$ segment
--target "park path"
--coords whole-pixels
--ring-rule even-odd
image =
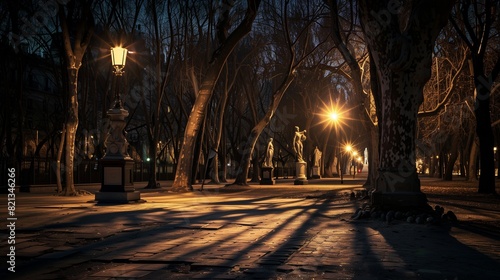
[[[119,205],[97,205],[92,202],[93,196],[71,197],[56,197],[46,194],[19,194],[17,198],[18,222],[16,230],[16,272],[1,279],[419,279],[497,279],[500,272],[500,234],[485,228],[472,227],[470,222],[500,220],[500,212],[456,207],[458,218],[469,223],[446,224],[439,226],[411,224],[401,221],[395,221],[389,224],[379,220],[352,220],[351,216],[366,200],[350,199],[350,193],[362,187],[356,184],[341,185],[323,180],[311,181],[309,185],[296,186],[287,180],[273,186],[252,185],[248,187],[235,187],[207,186],[203,192],[180,194],[169,193],[167,188],[157,191],[142,192],[142,198],[148,202]],[[8,242],[2,237],[2,248]]]

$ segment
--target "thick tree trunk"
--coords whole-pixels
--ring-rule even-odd
[[[374,126],[370,126],[370,147],[368,151],[368,173],[367,180],[364,185],[365,188],[375,188],[376,184],[376,179],[378,176],[378,161],[379,157],[378,152],[378,132],[377,134],[378,127]]]
[[[425,196],[420,190],[420,182],[416,170],[415,144],[417,115],[419,107],[423,100],[423,87],[430,77],[432,50],[435,39],[446,22],[448,14],[451,9],[451,1],[413,1],[413,5],[402,7],[399,14],[392,10],[391,1],[376,1],[364,0],[360,2],[360,15],[366,41],[370,51],[376,71],[371,73],[372,78],[376,74],[379,88],[375,89],[380,106],[377,107],[379,119],[380,134],[379,157],[379,173],[376,183],[376,189],[372,197],[372,204],[379,207],[390,208],[427,207],[427,201]]]
[[[477,85],[476,88],[477,93],[476,98],[476,106],[475,110],[476,120],[476,130],[479,140],[480,170],[478,193],[494,194],[496,193],[495,184],[494,149],[493,151],[494,143],[493,132],[491,127],[490,106],[490,97],[489,88],[481,85]]]
[[[201,128],[206,110],[205,109],[211,96],[212,91],[216,78],[212,78],[211,84],[207,82],[200,88],[200,92],[196,100],[188,119],[187,125],[185,131],[184,140],[181,148],[179,161],[177,168],[173,186],[171,190],[177,192],[192,191],[193,189],[191,182],[192,175],[192,171],[195,149],[195,141],[198,137],[199,132]]]
[[[226,83],[224,91],[217,111],[218,113],[218,120],[215,125],[216,126],[215,137],[215,141],[213,149],[215,150],[215,154],[212,163],[212,182],[217,183],[215,184],[220,184],[219,165],[220,158],[219,157],[219,152],[222,138],[224,130],[224,115],[230,90],[228,84]],[[226,72],[226,81],[229,75],[228,76]],[[222,180],[225,182],[225,176]]]
[[[77,194],[74,183],[74,164],[76,140],[76,134],[78,126],[78,87],[77,83],[78,77],[78,68],[72,67],[68,69],[68,73],[70,89],[69,96],[70,94],[69,100],[70,104],[69,105],[65,126],[66,130],[65,151],[65,179],[66,179],[64,191],[64,195],[69,196],[75,195]]]

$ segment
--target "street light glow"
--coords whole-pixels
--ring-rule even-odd
[[[112,65],[113,66],[115,70],[115,75],[120,76],[124,73],[123,68],[125,67],[127,55],[127,49],[120,46],[119,47],[115,47],[111,49],[111,53]]]
[[[337,122],[339,119],[339,114],[336,112],[332,112],[329,114],[330,120],[331,120],[335,122]]]
[[[352,150],[352,146],[349,144],[348,143],[345,147],[346,152],[351,152]]]

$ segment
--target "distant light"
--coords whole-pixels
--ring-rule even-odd
[[[150,160],[149,156],[146,160],[148,163]]]

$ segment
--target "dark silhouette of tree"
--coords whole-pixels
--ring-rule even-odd
[[[475,102],[474,109],[476,120],[476,132],[479,139],[479,155],[481,166],[481,174],[479,178],[478,192],[483,193],[492,194],[496,193],[495,187],[494,144],[494,137],[490,112],[491,91],[495,80],[500,72],[500,56],[498,53],[498,42],[492,41],[492,36],[498,36],[499,32],[498,28],[493,28],[495,23],[498,25],[500,14],[500,2],[493,0],[478,1],[460,0],[455,7],[451,22],[460,36],[464,41],[469,49],[472,74],[474,78],[475,92]],[[496,61],[488,61],[488,56],[496,56]]]

